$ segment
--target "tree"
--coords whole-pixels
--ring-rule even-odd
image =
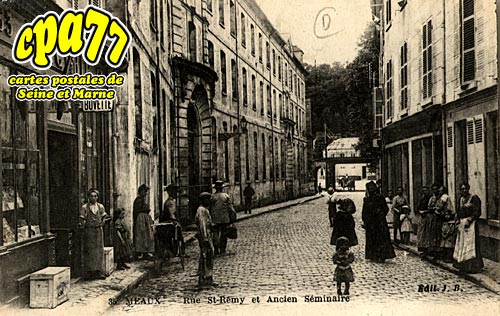
[[[338,63],[330,65],[323,64],[318,66],[305,65],[308,72],[306,78],[307,96],[311,99],[312,109],[313,135],[324,130],[324,123],[332,133],[345,137],[356,136],[361,139],[356,149],[361,151],[362,156],[371,158],[370,169],[374,167],[378,161],[380,155],[378,149],[373,147],[373,132],[372,91],[374,74],[378,74],[379,36],[375,24],[371,23],[362,35],[358,44],[359,48],[358,54],[352,62],[345,65]]]

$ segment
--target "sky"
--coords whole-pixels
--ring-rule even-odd
[[[304,52],[304,62],[311,64],[330,64],[334,62],[339,62],[343,63],[352,61],[357,53],[357,44],[368,23],[371,21],[370,0],[255,0],[271,22],[283,35],[290,34],[294,45],[299,46]]]

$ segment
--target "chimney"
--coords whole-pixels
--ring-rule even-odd
[[[293,51],[294,55],[301,63],[302,65],[303,63],[303,57],[304,53],[299,47],[294,45],[293,47]]]

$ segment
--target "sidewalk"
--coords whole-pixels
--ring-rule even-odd
[[[464,273],[454,267],[452,263],[447,263],[440,260],[428,261],[435,265],[454,273],[468,280],[493,292],[500,295],[500,263],[484,258],[483,261],[485,266],[481,273],[469,274]],[[397,247],[413,254],[418,255],[417,244],[417,237],[415,234],[411,234],[410,241],[410,245],[393,244]],[[393,236],[391,227],[391,229],[391,239]]]
[[[139,284],[151,275],[154,264],[152,261],[135,261],[127,264],[131,267],[127,270],[116,270],[108,277],[104,280],[93,280],[89,281],[81,280],[76,280],[72,282],[68,301],[53,309],[8,309],[9,315],[19,314],[20,315],[38,315],[42,316],[47,315],[76,315],[76,313],[84,313],[87,315],[100,315],[105,313],[113,304],[117,302],[128,292],[132,290]],[[323,197],[320,195],[315,195],[266,206],[252,210],[252,214],[248,214],[238,213],[237,220],[238,221],[268,213],[311,201]],[[187,244],[195,240],[195,231],[184,231],[184,237]],[[178,257],[172,260],[172,264],[177,264]],[[0,314],[8,310],[0,307]]]

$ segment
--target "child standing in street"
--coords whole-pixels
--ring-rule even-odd
[[[401,243],[407,245],[409,244],[410,239],[410,235],[413,231],[413,229],[412,222],[410,216],[411,210],[408,205],[404,205],[401,209],[400,220],[401,228],[400,226],[401,234]]]
[[[345,283],[344,295],[350,295],[349,291],[351,282],[354,282],[354,275],[351,267],[351,263],[353,263],[355,258],[353,253],[349,249],[349,240],[345,237],[339,237],[336,242],[336,251],[333,256],[333,263],[337,266],[335,270],[334,277],[334,281],[336,281],[337,289],[337,294],[342,296],[341,284]]]
[[[119,208],[115,210],[114,217],[114,227],[115,231],[114,246],[114,258],[117,263],[117,269],[120,270],[128,269],[130,267],[125,264],[130,258],[132,253],[132,249],[131,244],[129,240],[129,232],[124,222],[125,212],[124,208]]]

